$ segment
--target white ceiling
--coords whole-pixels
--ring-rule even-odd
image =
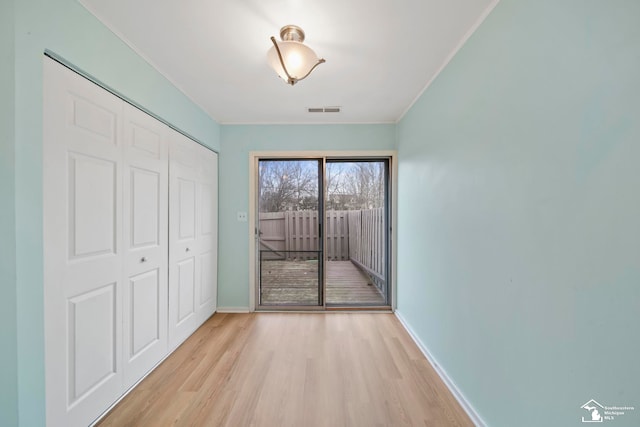
[[[79,0],[83,5],[219,123],[390,123],[399,119],[493,7],[498,0],[174,0]],[[279,37],[279,29],[286,24],[300,25],[306,33],[305,43],[326,59],[309,77],[292,87],[285,84],[266,63],[266,52],[272,46],[269,36]],[[341,106],[342,113],[307,113],[307,107]]]

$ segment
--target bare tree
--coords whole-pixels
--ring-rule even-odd
[[[331,163],[327,164],[326,173],[325,184],[327,192],[326,194],[325,205],[327,210],[345,210],[345,207],[351,198],[345,186],[347,175],[349,171],[349,163],[337,162],[339,163]]]
[[[260,160],[259,164],[260,212],[278,212],[286,210],[318,210],[318,174],[316,162],[306,161]]]
[[[327,179],[331,178],[331,183],[328,187],[327,204],[329,209],[343,210],[364,209],[370,209],[384,206],[385,176],[384,162],[366,162],[333,163],[329,164],[327,170]]]
[[[259,164],[260,212],[279,212],[287,210],[318,210],[318,167],[316,161],[293,160],[261,160]],[[385,167],[383,162],[373,161],[362,161],[358,162],[332,162],[327,164],[325,182],[327,193],[325,204],[327,210],[349,210],[372,209],[384,206],[385,190]]]

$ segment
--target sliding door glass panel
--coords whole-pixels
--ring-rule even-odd
[[[327,160],[326,167],[326,220],[325,224],[326,288],[326,304],[341,306],[384,306],[389,304],[388,255],[388,160],[365,160],[361,161]]]
[[[321,169],[321,160],[292,160],[260,159],[259,164],[259,197],[258,228],[257,233],[259,246],[259,306],[323,306],[322,276],[323,244],[321,236],[322,224],[322,203],[320,195]]]

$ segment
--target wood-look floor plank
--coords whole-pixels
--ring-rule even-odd
[[[447,426],[465,427],[473,424],[393,315],[381,313],[252,313],[248,314],[216,314],[210,319],[108,414],[99,423],[99,427],[120,426],[308,426],[312,427],[359,426]]]

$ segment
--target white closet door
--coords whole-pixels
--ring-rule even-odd
[[[46,407],[48,425],[71,427],[88,425],[161,360],[172,349],[184,341],[216,309],[217,275],[217,155],[213,153],[54,61],[44,60],[43,144],[44,286]]]
[[[215,312],[217,299],[217,242],[218,230],[217,223],[218,197],[217,154],[172,131],[170,140],[169,237],[169,332],[170,347],[176,347],[181,343],[199,326]]]
[[[198,145],[173,130],[170,134],[169,193],[169,308],[169,346],[174,348],[184,341],[198,326],[196,312],[196,293],[200,286],[201,270],[197,234],[196,230],[200,227],[200,200],[198,196]]]
[[[124,110],[124,141],[125,147],[124,184],[124,250],[123,335],[125,388],[130,387],[167,354],[167,335],[168,285],[167,281],[168,255],[168,152],[167,135],[169,128],[136,108],[125,103]]]
[[[217,154],[201,146],[197,146],[199,164],[198,169],[198,192],[200,209],[198,213],[200,220],[196,222],[197,227],[196,231],[199,251],[200,281],[196,294],[197,307],[196,312],[199,325],[209,318],[216,311],[217,291],[217,249],[218,222],[217,211],[218,189],[218,163]]]
[[[52,426],[86,426],[122,394],[121,334],[122,314],[122,205],[122,105],[121,101],[53,61],[44,61],[43,185],[44,197],[44,270],[46,394],[48,424]]]

